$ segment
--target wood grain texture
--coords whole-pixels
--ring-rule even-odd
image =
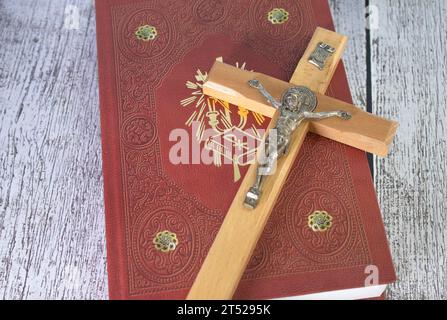
[[[255,184],[258,168],[256,164],[251,165],[227,213],[220,229],[212,245],[189,293],[187,299],[192,300],[227,300],[232,298],[244,273],[255,248],[292,168],[301,147],[309,131],[310,123],[305,121],[292,134],[292,138],[288,147],[287,156],[277,161],[274,176],[264,178],[260,200],[256,208],[248,209],[245,205],[247,191]],[[289,86],[304,86],[320,94],[325,93],[339,64],[346,45],[346,37],[319,27],[315,32],[304,55],[300,60],[289,83],[257,73],[241,70],[217,61],[210,72],[208,83],[217,84],[231,92],[239,92],[238,97],[251,96],[255,90],[249,90],[244,94],[242,89],[247,82],[255,78],[272,90],[271,94],[277,99],[281,93]],[[336,51],[323,72],[315,68],[311,68],[304,62],[319,42],[329,43]],[[229,99],[228,102],[238,105],[251,105],[251,101],[256,101],[259,106],[265,99],[257,93],[253,96],[262,99],[260,103],[255,97],[246,102]],[[280,113],[275,110],[269,128],[273,127]],[[247,230],[251,232],[244,235],[244,241],[240,242],[240,236]],[[279,92],[272,92],[285,85]],[[261,109],[275,109],[272,107],[265,107]],[[204,94],[207,91],[204,85]]]
[[[94,8],[91,0],[1,0],[0,5],[0,284],[0,298],[13,299],[47,298],[52,299],[107,299],[107,290],[103,208]],[[446,61],[447,26],[443,20],[447,13],[447,3],[442,0],[369,0],[379,11],[379,28],[371,31],[371,41],[367,46],[364,13],[365,2],[357,0],[330,0],[338,32],[348,35],[350,40],[344,58],[355,105],[366,106],[369,99],[374,113],[397,119],[401,123],[395,147],[387,160],[375,160],[377,190],[399,279],[389,290],[388,298],[395,299],[447,298],[447,237],[443,219],[447,211],[446,150],[447,93],[444,87],[447,80]],[[64,10],[67,5],[77,5],[80,15],[80,30],[64,30]],[[371,89],[367,89],[367,57],[372,66]],[[371,56],[367,55],[367,48],[371,49]]]
[[[0,152],[0,299],[71,299],[75,298],[92,299],[106,298],[106,272],[99,116],[97,80],[97,65],[94,10],[90,1],[12,1],[0,1]],[[80,30],[64,30],[64,11],[67,4],[77,5],[80,13]]]
[[[338,66],[345,52],[348,41],[348,37],[345,35],[321,28],[317,27],[303,55],[303,57],[298,63],[298,65],[294,73],[291,78],[290,83],[297,85],[303,81],[302,78],[306,78],[305,83],[306,86],[316,92],[321,93],[325,93],[330,85],[330,82],[333,77]],[[334,53],[332,54],[326,59],[324,69],[317,72],[315,72],[315,66],[308,62],[315,50],[320,43],[328,44],[334,49]]]
[[[355,106],[363,107],[366,111],[367,97],[366,81],[367,77],[366,52],[365,9],[365,5],[364,1],[354,0],[329,0],[337,32],[344,34],[348,36],[348,43],[343,56],[343,60],[346,70]]]
[[[447,13],[447,1],[412,0],[398,1],[372,0],[371,4],[377,7],[379,14],[379,29],[371,29],[372,69],[372,111],[380,115],[390,116],[398,120],[401,126],[396,141],[394,150],[388,159],[375,161],[375,180],[399,280],[389,292],[389,297],[395,299],[447,299],[447,231],[445,222],[447,213],[447,98],[445,86],[447,79],[447,25],[444,20]]]
[[[332,112],[341,110],[349,113],[352,117],[348,122],[336,117],[317,121],[308,121],[310,131],[332,140],[384,157],[388,154],[389,149],[397,130],[398,124],[394,121],[373,115],[355,106],[320,93],[325,92],[333,76],[333,70],[324,70],[323,76],[318,69],[314,67],[307,62],[308,55],[304,55],[297,67],[297,71],[291,80],[300,83],[297,79],[306,79],[306,88],[316,88],[316,96],[318,104],[314,112]],[[203,86],[203,93],[234,105],[244,105],[249,110],[263,115],[270,118],[275,117],[279,114],[279,110],[273,107],[260,92],[246,85],[249,81],[254,79],[258,80],[277,101],[281,101],[282,94],[296,85],[263,74],[241,69],[221,62],[216,61],[210,71],[206,82]],[[333,64],[326,67],[334,70],[343,54],[339,53],[337,57],[332,60]],[[324,41],[329,42],[328,38],[319,40],[317,36],[315,40],[308,48],[315,48],[316,43]],[[336,50],[343,52],[344,44]],[[299,76],[301,69],[304,69],[303,75]],[[316,75],[316,80],[312,75],[312,70]],[[313,70],[308,68],[309,65],[313,67]],[[337,41],[333,39],[331,45]]]

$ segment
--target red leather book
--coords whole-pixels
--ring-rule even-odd
[[[191,286],[247,169],[246,158],[220,157],[216,148],[212,164],[207,164],[193,156],[195,148],[204,150],[204,142],[197,142],[206,128],[212,130],[218,136],[228,129],[249,130],[256,138],[260,129],[265,128],[270,120],[237,107],[201,95],[201,86],[216,57],[228,63],[286,80],[290,78],[310,39],[317,26],[334,29],[327,0],[301,0],[297,1],[165,0],[140,1],[122,0],[96,0],[101,119],[109,285],[110,299],[184,299]],[[240,299],[265,299],[298,296],[348,289],[363,288],[369,281],[377,287],[395,281],[395,276],[381,217],[366,157],[363,152],[311,134],[307,139],[235,296]],[[346,101],[351,99],[344,68],[340,65],[327,94]],[[309,216],[316,211],[325,211],[332,216],[333,224],[329,231],[316,233],[308,226]],[[170,156],[177,141],[185,133],[190,136],[190,154],[183,155],[185,164],[174,164]],[[367,274],[376,269],[374,281]]]

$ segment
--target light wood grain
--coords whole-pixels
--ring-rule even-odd
[[[289,174],[310,127],[309,122],[305,122],[296,129],[289,145],[287,157],[278,160],[274,175],[265,179],[262,188],[262,198],[255,209],[248,209],[243,205],[247,192],[256,180],[257,164],[251,165],[226,215],[223,223],[214,241],[187,297],[190,300],[227,300],[232,298],[266,224]],[[217,84],[222,89],[219,93],[226,92],[237,93],[226,97],[230,103],[249,106],[258,105],[261,109],[271,113],[268,106],[262,106],[262,101],[255,90],[245,90],[247,83],[253,76],[271,90],[271,94],[277,97],[290,86],[304,86],[320,94],[324,94],[340,61],[346,46],[346,37],[330,31],[318,28],[309,44],[306,53],[298,63],[290,84],[267,76],[233,68],[217,61],[209,75],[209,83]],[[325,41],[334,47],[336,51],[331,60],[326,66],[327,70],[321,71],[315,68],[309,68],[307,61],[309,53],[316,47],[317,43]],[[270,127],[276,122],[277,112],[274,112]],[[244,241],[239,240],[243,233]],[[239,99],[246,99],[245,103]]]
[[[338,65],[346,49],[348,41],[348,36],[318,27],[315,31],[303,55],[303,58],[299,61],[296,69],[289,82],[296,85],[304,85],[310,88],[317,93],[325,93],[329,86]],[[308,60],[320,42],[327,44],[334,48],[335,52],[327,59],[324,69],[315,71],[315,66],[308,63]]]
[[[52,299],[107,299],[107,290],[98,107],[94,10],[91,0],[1,0],[0,5],[0,283],[0,298],[11,299],[47,298]],[[401,124],[394,150],[386,160],[376,160],[376,185],[399,281],[388,290],[389,299],[447,299],[447,237],[444,225],[447,199],[446,158],[446,116],[447,93],[444,87],[447,81],[446,64],[447,2],[443,0],[369,0],[380,10],[379,28],[371,31],[372,39],[367,45],[364,12],[365,0],[329,0],[338,32],[348,35],[350,40],[344,58],[355,105],[367,107],[367,49],[371,49],[372,79],[372,105],[374,113],[397,119]],[[80,30],[63,30],[65,5],[77,5],[80,10]]]
[[[368,113],[357,107],[345,102],[321,94],[315,93],[318,103],[315,112],[330,112],[342,110],[349,113],[352,117],[348,122],[335,117],[318,121],[310,121],[309,126],[310,131],[332,140],[384,157],[388,154],[393,139],[396,133],[398,125],[395,121],[385,119]],[[249,80],[258,80],[277,101],[281,101],[282,95],[289,89],[297,85],[279,80],[264,74],[248,71],[220,62],[216,61],[208,75],[208,79],[203,86],[204,93],[235,105],[243,105],[249,110],[271,118],[278,115],[278,109],[272,107],[260,93],[248,85]],[[299,72],[295,72],[294,78],[298,83],[299,79],[306,79],[307,83],[321,92],[325,92],[333,75],[333,71],[324,69],[322,72],[307,62],[308,55],[305,54],[298,66],[297,71],[303,69],[303,75],[299,77]],[[309,46],[313,48],[315,42],[324,41],[328,39],[327,31],[320,29],[316,34],[323,32],[323,36]],[[345,46],[344,37],[342,36],[338,50],[343,51]],[[332,60],[328,65],[327,69],[334,69],[333,63],[340,60]],[[312,77],[312,70],[316,75],[317,80]]]

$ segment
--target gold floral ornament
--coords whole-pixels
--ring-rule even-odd
[[[169,231],[164,231],[157,233],[157,234],[153,240],[154,245],[157,250],[162,252],[165,253],[175,250],[178,243],[177,235],[176,234]]]
[[[135,33],[137,39],[147,42],[155,39],[157,35],[157,31],[155,27],[148,25],[143,25],[145,26],[140,26],[136,32]]]
[[[331,215],[325,211],[316,211],[308,217],[308,224],[311,229],[315,232],[323,232],[327,231],[331,228],[333,219]]]
[[[285,9],[281,8],[274,8],[273,10],[268,13],[268,20],[273,24],[283,24],[287,22],[289,18],[289,14]]]

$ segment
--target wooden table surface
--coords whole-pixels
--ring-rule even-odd
[[[107,280],[102,187],[101,150],[98,99],[95,15],[92,0],[0,0],[0,299],[107,299]],[[373,159],[375,182],[399,279],[389,290],[388,297],[392,299],[447,299],[447,235],[446,229],[447,205],[447,87],[447,25],[443,19],[447,14],[447,2],[442,0],[330,0],[338,31],[351,37],[345,61],[355,103],[377,114],[397,119],[401,125],[392,154],[386,159]],[[79,9],[79,29],[71,29],[66,19],[71,10],[70,4]],[[367,4],[371,13],[369,29],[365,13]]]

